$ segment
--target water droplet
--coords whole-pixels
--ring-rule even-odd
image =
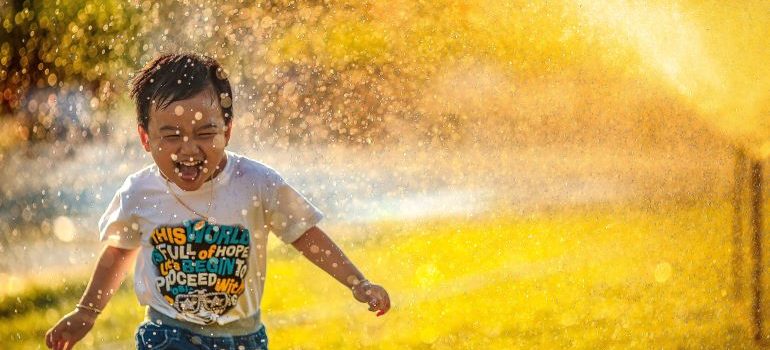
[[[228,75],[226,71],[220,67],[220,68],[217,69],[216,74],[217,78],[221,80],[227,79]]]
[[[64,242],[70,242],[74,239],[75,235],[76,228],[74,224],[71,219],[65,216],[60,216],[55,219],[53,223],[53,227],[54,235],[60,240]]]
[[[228,96],[224,96],[220,98],[220,104],[222,108],[228,108],[232,106],[232,99]]]

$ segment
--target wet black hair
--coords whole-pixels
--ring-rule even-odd
[[[223,114],[225,124],[229,123],[233,117],[232,106],[232,91],[230,83],[224,70],[215,59],[194,53],[167,53],[154,58],[138,71],[136,75],[131,81],[131,97],[135,101],[138,123],[147,131],[150,117],[150,109],[154,102],[156,110],[164,109],[173,102],[190,98],[194,96],[208,88],[212,88],[216,95]]]

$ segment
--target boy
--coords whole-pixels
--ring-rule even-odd
[[[53,349],[71,349],[92,327],[97,316],[120,285],[135,258],[135,291],[141,305],[147,305],[147,316],[136,332],[137,349],[267,349],[267,337],[260,319],[260,302],[265,280],[267,233],[272,232],[351,290],[356,300],[369,304],[369,310],[384,314],[391,306],[385,288],[368,281],[324,232],[315,226],[323,215],[272,169],[258,162],[226,150],[232,129],[232,93],[229,81],[215,60],[194,54],[165,54],[153,60],[134,77],[131,94],[137,106],[139,136],[145,151],[151,153],[154,163],[128,177],[99,221],[100,239],[108,243],[99,259],[86,291],[75,310],[63,317],[46,335],[46,345]]]

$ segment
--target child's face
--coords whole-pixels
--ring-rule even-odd
[[[223,114],[217,97],[212,89],[208,88],[189,99],[174,102],[161,110],[156,110],[151,104],[149,121],[147,131],[140,124],[138,128],[144,149],[151,154],[162,174],[181,188],[188,191],[197,190],[214,175],[223,169],[226,162],[225,149],[230,139],[230,125],[225,125]]]

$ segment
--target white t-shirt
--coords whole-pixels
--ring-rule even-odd
[[[153,164],[129,176],[115,194],[109,206],[99,221],[100,240],[121,248],[140,248],[135,267],[135,291],[141,305],[148,305],[169,317],[201,325],[216,323],[221,325],[244,318],[254,317],[259,311],[264,288],[268,232],[272,232],[286,243],[291,243],[322,219],[322,213],[293,188],[274,169],[248,158],[226,150],[227,162],[223,171],[196,191],[184,191],[172,182],[168,182],[160,175],[157,165]],[[185,204],[197,212],[210,218],[208,223],[180,203],[169,191],[173,192]]]

